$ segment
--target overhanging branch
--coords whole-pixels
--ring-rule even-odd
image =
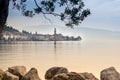
[[[61,16],[61,15],[56,13],[50,12],[44,12],[42,9],[41,12],[42,13],[43,13],[45,17],[45,14],[50,14],[56,16]],[[35,3],[38,8],[41,9],[41,7],[39,6],[36,0],[34,0]],[[45,18],[47,18],[46,16]]]

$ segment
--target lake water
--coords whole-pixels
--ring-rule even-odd
[[[27,71],[28,70],[33,67],[37,68],[39,73],[40,78],[41,78],[44,80],[44,75],[47,69],[54,66],[60,66],[67,67],[69,71],[82,72],[90,72],[94,74],[95,76],[99,78],[100,71],[105,68],[111,67],[112,66],[116,67],[117,70],[120,71],[120,41],[118,40],[111,40],[101,41],[97,40],[99,41],[61,41],[57,42],[57,43],[55,47],[54,42],[50,41],[35,42],[29,41],[31,42],[19,42],[7,44],[0,44],[0,68],[5,70],[9,67],[17,65],[23,65],[27,67]]]

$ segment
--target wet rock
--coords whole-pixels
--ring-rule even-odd
[[[17,76],[19,76],[20,80],[26,73],[26,67],[24,66],[12,66],[14,67],[9,67],[8,70],[9,72]]]
[[[120,80],[120,75],[116,70],[114,67],[110,67],[110,68],[105,69],[101,71],[101,75],[100,76],[101,80]]]
[[[99,80],[91,73],[86,72],[78,74],[82,77],[83,77],[84,80]]]
[[[65,74],[65,73],[58,74],[54,76],[52,80],[86,80],[83,76],[81,77],[78,73],[72,72],[68,73]]]
[[[41,80],[38,75],[37,69],[35,68],[31,68],[31,70],[26,74],[24,75],[26,76],[22,76],[24,77],[20,80]]]
[[[45,75],[45,79],[51,79],[56,75],[62,73],[68,73],[68,72],[67,68],[61,67],[53,67],[47,70]]]
[[[4,75],[3,80],[19,80],[19,77],[10,73],[11,72],[6,71]]]

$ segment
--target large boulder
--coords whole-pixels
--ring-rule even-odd
[[[81,77],[78,73],[74,72],[71,72],[67,73],[63,73],[55,75],[52,79],[53,80],[86,80],[83,76]]]
[[[11,72],[6,71],[4,75],[3,80],[19,80],[19,77],[10,73]]]
[[[41,80],[38,75],[37,69],[35,68],[31,68],[31,70],[27,73],[24,75],[26,76],[22,76],[24,77],[20,80]]]
[[[68,69],[63,67],[53,67],[47,70],[45,75],[45,79],[51,79],[56,75],[62,73],[68,73]]]
[[[26,67],[24,66],[12,66],[14,67],[9,67],[8,70],[9,72],[17,76],[19,76],[20,80],[26,73]]]
[[[83,80],[98,80],[92,73],[84,72],[85,73],[80,73],[79,75],[85,79]]]
[[[110,67],[110,68],[105,69],[101,71],[101,75],[100,76],[101,80],[120,80],[120,75],[116,70],[114,67]]]

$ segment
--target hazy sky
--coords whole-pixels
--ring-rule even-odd
[[[114,31],[120,31],[120,0],[82,0],[84,1],[86,6],[85,7],[90,9],[92,14],[84,20],[82,24],[78,26],[81,27],[86,27],[91,28],[102,29]],[[22,16],[22,14],[17,11],[12,9],[12,7],[10,7],[9,15],[7,23],[10,25],[14,26],[16,28],[21,30],[23,29],[27,29],[29,31],[47,32],[50,33],[50,30],[47,29],[53,29],[55,27],[59,26],[59,28],[65,27],[63,21],[62,23],[59,19],[49,15],[50,19],[51,17],[52,22],[51,24],[48,20],[44,19],[43,15],[37,15],[33,18],[29,18]],[[32,1],[30,0],[29,0],[30,2]],[[32,4],[33,3],[29,4],[32,5]],[[78,27],[74,28],[77,29],[77,28]],[[39,31],[38,29],[39,26]],[[63,30],[64,32],[64,29]]]

